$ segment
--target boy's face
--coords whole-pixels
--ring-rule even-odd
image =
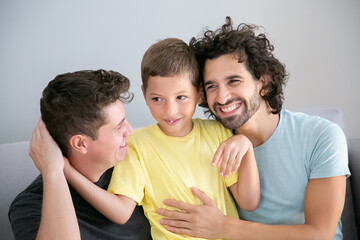
[[[158,123],[160,128],[166,135],[176,137],[182,137],[190,133],[193,126],[192,119],[196,106],[199,102],[201,100],[200,95],[196,88],[192,84],[187,74],[168,77],[163,77],[159,76],[149,77],[148,82],[148,86],[146,90],[142,89],[147,104],[153,116]]]
[[[261,101],[265,101],[261,98],[260,92],[262,85],[261,80],[256,80],[248,70],[244,62],[239,63],[237,59],[235,59],[233,54],[226,54],[214,59],[210,59],[206,60],[204,68],[204,88],[207,96],[207,100],[210,110],[216,117],[226,128],[233,129],[239,128],[244,124],[256,113],[260,106]]]
[[[126,141],[127,136],[133,133],[133,130],[131,126],[127,121],[125,117],[125,113],[123,105],[118,99],[117,101],[107,106],[103,110],[103,114],[105,115],[106,123],[98,129],[98,136],[96,140],[91,140],[89,144],[88,152],[88,156],[91,161],[92,162],[88,164],[93,164],[96,166],[101,166],[105,169],[112,167],[125,158],[127,150],[127,146]]]

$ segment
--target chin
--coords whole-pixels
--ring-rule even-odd
[[[124,153],[119,154],[119,157],[117,158],[117,162],[120,162],[124,160],[126,156],[126,152]]]

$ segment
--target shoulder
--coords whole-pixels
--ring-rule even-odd
[[[134,133],[127,137],[127,142],[131,144],[135,144],[136,142],[144,140],[144,138],[147,138],[153,136],[156,131],[156,129],[157,127],[156,124],[152,125],[145,127],[138,128],[134,130]]]
[[[42,177],[40,174],[26,189],[19,194],[18,194],[14,200],[11,204],[9,213],[11,212],[19,206],[19,204],[25,203],[27,203],[23,205],[26,206],[31,207],[28,205],[34,202],[35,203],[39,200],[41,204],[43,192],[43,184]]]
[[[42,203],[43,189],[42,178],[40,174],[25,190],[18,195],[16,197],[10,206],[8,214],[9,219],[14,235],[16,239],[35,239],[40,224]]]
[[[228,137],[232,136],[232,132],[228,129],[223,126],[219,121],[214,120],[194,119],[193,121],[195,126],[196,125],[197,125],[200,132],[200,134],[210,137],[219,137],[223,140],[228,138]]]
[[[193,119],[194,124],[196,124],[200,126],[202,128],[212,128],[222,130],[227,130],[219,121],[206,119],[202,119],[196,118],[197,119]]]
[[[343,134],[343,132],[339,125],[328,120],[324,118],[319,117],[300,112],[293,112],[286,110],[282,110],[281,117],[284,124],[287,129],[292,128],[296,131],[303,133],[307,133],[313,135],[319,136],[325,133]]]
[[[344,133],[340,126],[324,118],[319,117],[299,112],[291,112],[284,109],[281,115],[284,119],[282,131],[286,132],[301,141],[303,145],[308,147],[311,149],[319,147],[326,149],[331,146],[335,149],[346,148],[346,138]]]

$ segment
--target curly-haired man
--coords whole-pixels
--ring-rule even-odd
[[[161,209],[157,212],[167,217],[160,221],[172,232],[206,238],[251,239],[342,239],[340,216],[344,205],[346,181],[346,175],[350,175],[348,167],[346,139],[340,127],[330,121],[300,113],[291,112],[283,108],[283,89],[288,76],[283,65],[272,53],[274,48],[265,35],[255,33],[257,26],[242,24],[233,29],[231,18],[227,17],[224,25],[215,31],[207,30],[201,38],[193,38],[190,43],[196,54],[200,67],[205,96],[202,106],[206,107],[211,115],[236,134],[241,134],[248,138],[253,145],[260,178],[261,194],[260,202],[256,211],[250,212],[238,209],[240,219],[224,216],[215,206],[212,200],[206,196],[204,192],[194,188],[192,192],[203,201],[204,205],[197,206],[166,199],[165,204],[178,208],[184,211],[172,211]],[[219,163],[225,168],[230,169],[240,160]]]

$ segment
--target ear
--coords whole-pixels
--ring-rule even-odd
[[[75,135],[70,138],[70,145],[73,150],[82,153],[80,154],[85,154],[87,153],[89,144],[88,145],[89,137],[85,136],[86,135],[82,135],[78,134],[80,135]]]
[[[200,85],[199,91],[198,89],[197,99],[197,103],[198,105],[201,104],[204,96],[204,90]]]
[[[266,95],[269,91],[269,87],[271,82],[271,78],[270,75],[265,74],[260,77],[260,94],[262,97]]]

